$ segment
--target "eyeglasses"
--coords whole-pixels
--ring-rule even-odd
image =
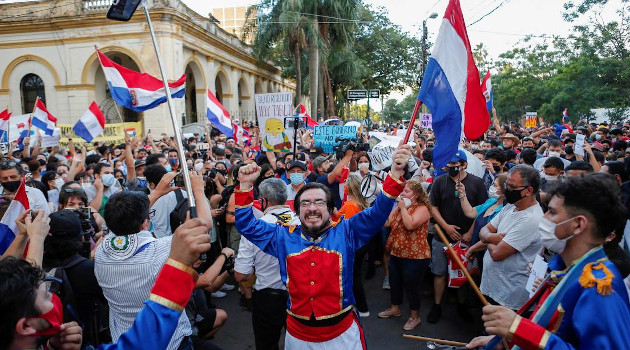
[[[517,187],[513,187],[509,185],[506,184],[506,189],[509,190],[516,190],[521,191],[525,189],[530,186],[520,186],[523,188],[518,189]]]
[[[65,192],[70,194],[75,193],[80,193],[84,194],[86,192],[82,189],[70,188],[65,188],[64,191]]]
[[[326,202],[325,200],[319,199],[320,200],[310,201],[300,201],[300,207],[303,208],[307,208],[311,206],[311,205],[315,205],[317,207],[325,207],[327,203]]]

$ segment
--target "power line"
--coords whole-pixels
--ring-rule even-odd
[[[428,15],[430,11],[441,1],[443,0],[437,0],[424,14],[422,17],[426,17],[427,13]]]
[[[468,27],[469,27],[479,22],[494,12],[505,4],[509,2],[511,0],[503,0],[499,5],[492,10],[481,17],[467,26]]]
[[[474,30],[469,30],[470,32],[474,32],[485,33],[503,35],[512,36],[527,37],[540,38],[553,39],[558,38],[562,38],[564,37],[556,36],[551,36],[543,34],[539,35],[533,34],[522,34],[516,33],[498,32],[494,31]]]

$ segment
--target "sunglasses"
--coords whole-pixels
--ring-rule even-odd
[[[85,194],[85,191],[82,189],[71,188],[68,188],[64,189],[64,192],[71,194],[74,193],[78,193]]]

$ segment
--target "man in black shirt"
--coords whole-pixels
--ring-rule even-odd
[[[474,220],[466,217],[461,207],[460,197],[467,196],[471,205],[476,206],[485,202],[488,198],[486,188],[482,179],[466,172],[467,164],[467,157],[464,151],[459,150],[447,165],[448,173],[440,176],[434,180],[430,193],[430,201],[432,205],[431,214],[434,219],[446,233],[450,242],[462,241],[470,241],[471,237],[461,237],[468,231]],[[439,239],[434,238],[432,244],[432,254],[431,269],[435,276],[434,283],[434,299],[435,303],[427,319],[431,323],[437,322],[441,315],[441,302],[446,286],[448,276],[447,265],[447,259],[444,253],[444,245]],[[457,193],[456,188],[456,182],[462,182],[466,189],[466,193]],[[458,311],[467,310],[463,305],[458,305]]]

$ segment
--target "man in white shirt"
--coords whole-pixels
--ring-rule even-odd
[[[277,258],[267,254],[244,237],[240,239],[239,252],[235,261],[235,279],[239,282],[249,280],[255,272],[256,280],[254,285],[252,319],[256,349],[278,349],[278,343],[280,339],[282,329],[286,323],[287,291],[281,280],[279,263]],[[286,203],[287,199],[287,185],[280,178],[271,178],[263,181],[259,186],[260,199],[264,213],[261,220],[271,223],[276,223],[286,225],[297,225],[301,222]]]
[[[187,194],[185,190],[180,190],[173,191],[159,198],[150,209],[149,214],[149,219],[152,224],[152,230],[155,237],[160,238],[172,235],[172,231],[170,221],[170,215],[176,207],[178,202],[176,191],[180,193],[182,198],[187,198]],[[166,170],[162,165],[154,164],[146,167],[144,173],[150,192],[154,191],[156,187],[161,180],[163,176],[167,174]]]
[[[498,215],[480,231],[480,240],[488,246],[483,261],[484,270],[482,275],[481,292],[495,302],[510,309],[517,310],[529,299],[529,294],[525,287],[528,278],[527,267],[542,250],[542,243],[538,229],[539,222],[543,215],[542,209],[536,199],[540,184],[540,175],[533,167],[526,165],[518,165],[510,169],[506,183],[505,196],[506,204]]]
[[[2,186],[2,194],[4,195],[13,196],[21,184],[22,178],[22,173],[21,168],[17,165],[11,165],[8,164],[0,166],[0,183]],[[47,215],[51,213],[50,208],[43,193],[38,189],[26,185],[25,188],[29,203],[29,207],[34,211],[39,210],[43,210]]]

